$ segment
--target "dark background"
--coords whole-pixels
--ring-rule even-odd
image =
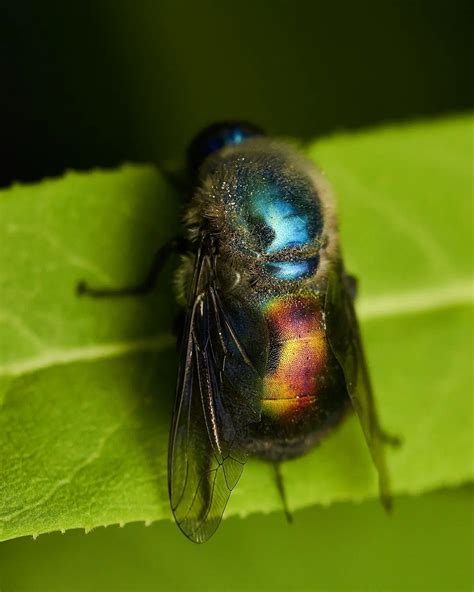
[[[0,122],[3,142],[0,172],[0,186],[15,180],[32,180],[61,173],[64,169],[114,165],[123,161],[160,161],[179,158],[191,136],[205,124],[221,118],[244,118],[254,121],[272,133],[308,138],[339,130],[461,111],[471,108],[472,0],[379,1],[353,2],[277,0],[179,2],[175,0],[57,2],[32,0],[2,3],[0,11]]]

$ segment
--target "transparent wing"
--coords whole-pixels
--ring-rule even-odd
[[[379,488],[381,500],[385,508],[389,509],[391,505],[390,485],[384,450],[384,438],[377,414],[368,370],[363,350],[362,343],[351,292],[350,280],[341,268],[329,272],[325,307],[328,338],[335,355],[342,368],[345,378],[347,390],[359,420],[379,476]]]
[[[247,350],[259,327],[251,322],[244,303],[225,300],[215,284],[215,260],[208,245],[203,244],[196,258],[192,295],[184,330],[179,374],[169,447],[169,489],[172,511],[179,527],[187,537],[196,542],[205,542],[218,527],[230,495],[241,475],[246,458],[243,445],[248,425],[259,420],[258,392],[261,379],[258,367],[261,354],[254,355]]]

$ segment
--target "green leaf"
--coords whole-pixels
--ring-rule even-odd
[[[97,284],[120,285],[133,283],[144,275],[157,246],[177,232],[180,199],[155,169],[143,166],[127,166],[115,172],[67,173],[65,178],[28,186],[15,186],[0,193],[0,299],[0,540],[55,530],[136,521],[150,521],[170,517],[167,495],[166,451],[176,363],[171,329],[175,308],[169,267],[157,292],[145,298],[98,302],[77,297],[73,289],[80,278]],[[309,152],[331,179],[339,199],[343,242],[348,268],[360,277],[359,307],[380,413],[387,429],[404,437],[403,448],[388,453],[395,493],[416,493],[473,480],[471,445],[472,423],[472,281],[471,187],[472,183],[472,118],[461,117],[325,139],[310,146]],[[376,495],[375,473],[355,418],[351,418],[311,454],[283,465],[290,505],[293,509],[343,500],[362,500]],[[227,515],[277,510],[281,508],[269,465],[250,461],[230,502]]]
[[[329,508],[311,507],[295,513],[293,523],[289,526],[282,514],[254,515],[244,520],[230,518],[220,529],[218,535],[199,548],[190,544],[170,521],[162,521],[146,528],[141,524],[95,530],[86,536],[80,531],[43,536],[36,540],[23,538],[2,543],[0,547],[0,587],[4,592],[142,592],[156,590],[172,591],[241,592],[379,591],[384,592],[457,592],[473,590],[472,539],[473,518],[472,505],[472,486],[427,493],[421,497],[399,497],[394,513],[387,515],[373,499],[360,504],[345,503],[335,504]]]

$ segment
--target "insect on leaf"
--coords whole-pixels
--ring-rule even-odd
[[[158,171],[146,166],[128,166],[110,172],[70,173],[63,178],[30,185],[15,185],[0,192],[0,540],[56,530],[171,517],[167,488],[167,447],[176,369],[176,351],[171,331],[176,306],[171,285],[171,263],[154,295],[108,302],[78,299],[73,290],[78,280],[85,278],[97,284],[118,285],[131,284],[143,277],[157,247],[177,232],[180,199]],[[358,310],[379,412],[385,428],[402,436],[404,445],[388,454],[394,493],[416,493],[472,480],[472,254],[472,118],[466,116],[332,137],[309,145],[308,154],[323,168],[335,189],[341,221],[342,244],[347,269],[359,277]],[[291,509],[344,500],[363,500],[377,495],[376,476],[356,418],[351,418],[312,453],[282,466]],[[270,466],[250,460],[225,515],[281,509]]]

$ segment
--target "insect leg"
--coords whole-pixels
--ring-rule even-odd
[[[164,244],[156,253],[151,266],[144,280],[138,284],[132,286],[116,288],[110,288],[106,287],[102,288],[91,287],[84,281],[77,282],[76,293],[81,296],[87,296],[95,298],[101,298],[145,295],[153,290],[156,284],[159,275],[163,267],[170,255],[176,252],[184,250],[184,241],[180,238],[175,238]]]
[[[402,439],[398,436],[388,433],[379,426],[377,426],[377,434],[380,439],[384,444],[389,445],[393,447],[399,447],[402,443]]]
[[[357,277],[354,276],[349,274],[345,274],[344,276],[344,280],[346,284],[349,293],[353,301],[357,298],[358,290],[358,281]]]
[[[277,462],[273,462],[273,466],[275,474],[275,479],[278,491],[282,502],[283,508],[284,513],[289,524],[293,522],[293,517],[288,507],[286,493],[283,481],[283,477],[281,471],[281,465]]]

